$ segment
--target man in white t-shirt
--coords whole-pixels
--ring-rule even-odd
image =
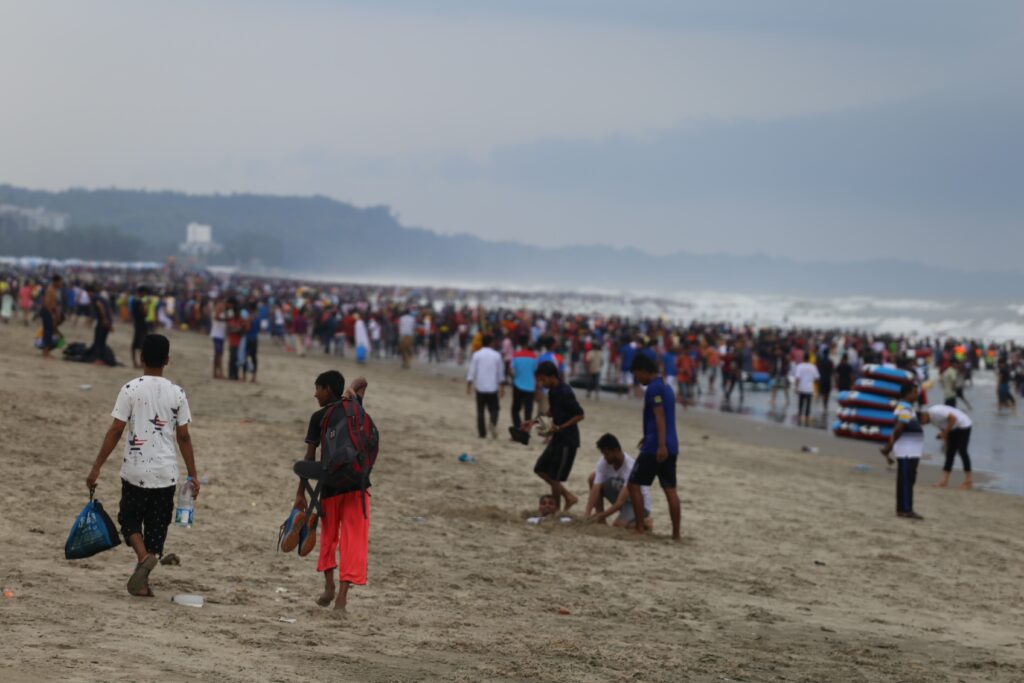
[[[798,421],[809,426],[815,384],[820,378],[819,369],[813,364],[804,360],[795,366],[793,377],[797,386],[798,396]]]
[[[968,489],[973,487],[971,460],[968,451],[972,425],[970,417],[963,411],[948,405],[931,405],[917,414],[921,425],[933,424],[938,428],[945,447],[945,460],[942,477],[934,486],[942,488],[948,486],[950,476],[956,455],[960,455],[964,471],[964,481],[959,488]]]
[[[471,394],[475,388],[477,415],[478,436],[485,439],[489,431],[492,440],[498,438],[496,429],[500,408],[499,399],[504,397],[504,362],[499,352],[493,348],[493,337],[489,334],[483,336],[483,345],[471,358],[467,374],[467,394]],[[485,425],[485,408],[489,414],[489,419]]]
[[[624,528],[635,526],[636,518],[628,487],[629,478],[635,463],[634,459],[624,452],[617,438],[611,434],[604,434],[596,444],[602,455],[598,460],[594,471],[588,479],[590,491],[585,513],[588,518],[602,522],[615,513],[620,513],[612,525]],[[643,513],[644,524],[647,529],[653,528],[649,487],[643,486],[641,490],[644,509]],[[610,504],[610,508],[604,509],[605,500]]]
[[[120,389],[112,414],[113,418],[86,482],[91,492],[95,490],[102,466],[118,444],[127,426],[130,435],[125,446],[121,471],[121,497],[118,518],[122,535],[137,554],[138,563],[128,583],[129,594],[148,597],[153,595],[148,583],[149,575],[161,556],[174,509],[174,499],[179,476],[175,443],[180,448],[195,498],[200,488],[188,426],[191,416],[185,393],[181,388],[163,377],[163,370],[169,359],[169,341],[162,335],[152,334],[144,337],[141,355],[145,375],[130,381]]]

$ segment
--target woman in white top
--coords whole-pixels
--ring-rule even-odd
[[[968,489],[973,488],[972,469],[968,448],[972,426],[972,422],[966,413],[954,407],[946,405],[933,405],[919,412],[918,419],[922,426],[931,423],[935,425],[940,431],[940,435],[945,445],[945,462],[941,480],[933,486],[945,488],[948,484],[956,454],[960,454],[964,472],[964,481],[959,488]]]

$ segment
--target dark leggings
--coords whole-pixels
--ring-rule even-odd
[[[534,392],[528,391],[524,391],[514,387],[513,390],[512,413],[512,421],[514,426],[518,428],[524,418],[527,421],[531,420],[533,412]],[[522,413],[523,418],[519,417]]]
[[[175,486],[163,488],[144,488],[133,485],[122,479],[122,491],[118,519],[125,542],[133,534],[141,534],[147,552],[156,555],[162,555],[169,525],[173,519]]]
[[[962,462],[964,472],[972,472],[970,457],[968,453],[968,447],[971,431],[971,427],[963,429],[954,429],[950,431],[947,438],[944,469],[945,472],[951,472],[956,454],[959,452]]]
[[[813,396],[813,394],[809,393],[803,393],[799,393],[798,416],[806,417],[810,418]]]
[[[477,412],[477,423],[479,436],[483,438],[487,436],[484,414],[485,407],[489,415],[491,425],[496,425],[498,420],[499,408],[499,396],[497,392],[476,392]]]
[[[246,348],[247,368],[254,376],[257,372],[258,364],[257,359],[258,343],[258,339],[246,339]]]
[[[916,476],[920,458],[897,458],[896,513],[908,513],[913,512],[913,491],[916,480]]]

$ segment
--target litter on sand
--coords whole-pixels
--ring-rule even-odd
[[[294,624],[298,621],[297,620],[293,618],[287,618],[281,617],[277,620],[280,622],[290,624]]]
[[[204,597],[198,595],[180,594],[174,596],[171,601],[177,604],[192,607],[203,607],[205,603]]]

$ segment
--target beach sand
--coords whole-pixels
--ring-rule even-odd
[[[124,588],[134,557],[124,546],[83,561],[65,561],[61,550],[72,521],[88,498],[84,479],[102,439],[118,387],[136,374],[130,367],[112,369],[40,359],[22,326],[0,326],[0,453],[3,511],[0,521],[0,581],[15,597],[0,599],[0,677],[1,681],[583,681],[1024,681],[1024,499],[1001,494],[931,489],[935,471],[923,469],[915,503],[927,521],[916,524],[894,517],[894,477],[872,447],[719,415],[681,414],[680,484],[685,540],[671,543],[664,496],[652,489],[656,534],[642,539],[608,527],[578,524],[524,524],[544,487],[531,471],[540,446],[476,439],[474,407],[459,377],[420,366],[406,373],[388,362],[361,367],[316,355],[288,357],[264,342],[259,386],[209,379],[210,344],[198,334],[172,334],[172,363],[166,375],[186,388],[195,420],[192,429],[200,475],[210,477],[197,504],[195,529],[171,529],[166,550],[182,557],[181,567],[158,567],[151,578],[156,599],[130,598]],[[276,532],[295,494],[291,462],[302,456],[315,374],[332,367],[370,379],[367,408],[381,428],[382,452],[373,476],[369,586],[353,588],[343,617],[313,605],[323,583],[311,558],[275,552]],[[581,496],[598,453],[592,444],[608,430],[630,445],[640,436],[640,404],[622,400],[584,401],[583,447],[568,485]],[[116,516],[120,447],[104,468],[96,496]],[[176,593],[200,593],[208,603],[200,610],[169,602]],[[121,326],[111,340],[123,362],[130,330]],[[800,441],[821,446],[818,455],[799,452]],[[478,458],[477,465],[457,462],[464,451]],[[866,474],[853,469],[857,461],[873,466]],[[500,430],[509,424],[505,399]],[[92,333],[66,328],[81,340]]]

